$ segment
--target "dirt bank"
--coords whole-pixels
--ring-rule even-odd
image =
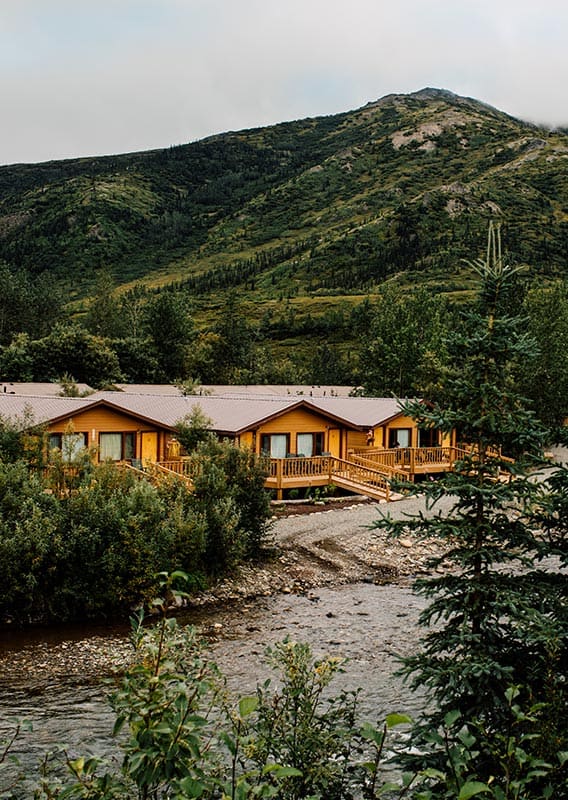
[[[393,503],[377,503],[355,499],[340,504],[287,506],[285,512],[280,510],[273,521],[272,534],[275,547],[274,557],[265,563],[243,566],[235,576],[221,582],[211,590],[194,598],[191,605],[205,605],[281,593],[304,593],[315,587],[336,585],[363,581],[379,583],[404,582],[426,571],[428,560],[441,552],[440,543],[434,540],[419,541],[411,535],[392,541],[385,532],[370,528],[380,516],[387,514],[398,519],[426,510],[424,498],[417,496]]]

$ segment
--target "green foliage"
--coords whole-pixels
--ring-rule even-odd
[[[107,340],[94,336],[78,326],[58,326],[46,337],[30,342],[30,354],[34,379],[38,381],[56,380],[62,375],[66,374],[73,377],[74,381],[86,383],[96,388],[112,383],[120,379],[120,371],[117,357]]]
[[[8,266],[0,260],[0,345],[8,345],[15,335],[25,333],[34,339],[46,335],[61,315],[63,300],[62,288],[51,278],[47,275],[33,277],[27,271]]]
[[[266,466],[254,453],[238,447],[227,441],[219,441],[210,430],[211,423],[197,405],[188,416],[176,425],[177,436],[185,451],[190,454],[190,471],[195,481],[195,491],[192,501],[198,517],[207,521],[209,531],[217,531],[216,537],[210,536],[207,553],[210,563],[217,563],[219,571],[234,565],[242,555],[249,558],[257,557],[266,546],[269,527],[270,501],[268,493],[264,487],[266,476]]]
[[[560,427],[568,416],[568,284],[564,282],[557,282],[550,287],[532,289],[526,297],[525,308],[528,315],[528,332],[536,341],[539,351],[538,358],[522,368],[520,379],[523,390],[532,403],[540,419],[552,429]]]
[[[519,687],[509,687],[504,695],[509,715],[506,727],[501,731],[488,731],[483,723],[475,720],[464,721],[457,712],[448,713],[439,731],[430,731],[427,737],[432,745],[444,752],[444,762],[439,769],[427,768],[417,776],[415,800],[463,800],[478,795],[496,800],[545,800],[549,798],[565,799],[566,793],[563,779],[567,753],[549,748],[544,758],[538,755],[543,731],[547,727],[543,721],[548,714],[555,713],[553,708],[536,704],[524,711],[517,702],[520,694]],[[493,770],[490,775],[479,776],[479,766],[481,753],[486,761],[490,760]]]
[[[286,778],[282,783],[278,796],[284,800],[296,800],[307,797],[323,797],[334,800],[344,797],[348,786],[355,740],[357,692],[345,693],[329,698],[326,691],[335,674],[342,669],[343,661],[328,657],[321,660],[314,660],[310,647],[285,640],[267,651],[269,661],[281,674],[281,687],[274,691],[269,680],[257,688],[257,717],[247,750],[248,755],[256,766],[263,769],[272,761],[295,769],[297,773]]]
[[[184,598],[187,575],[178,571],[158,576],[160,595],[151,604],[160,617],[150,627],[141,613],[132,620],[132,640],[135,650],[133,663],[112,685],[109,701],[115,713],[114,733],[123,756],[120,766],[94,758],[72,757],[63,749],[45,760],[35,798],[88,800],[153,800],[171,798],[178,800],[251,800],[255,798],[277,798],[281,800],[376,800],[381,797],[420,800],[465,800],[478,795],[500,800],[564,799],[566,795],[562,775],[568,754],[555,748],[544,758],[538,755],[544,719],[553,710],[542,703],[523,708],[517,686],[506,690],[507,727],[499,732],[487,730],[484,720],[461,718],[459,712],[448,712],[439,727],[429,729],[421,744],[440,752],[439,766],[393,774],[393,757],[415,747],[415,741],[394,731],[413,722],[406,714],[389,714],[380,726],[359,722],[358,691],[333,694],[333,679],[343,668],[342,660],[326,657],[315,660],[309,646],[285,640],[267,651],[268,661],[276,671],[274,687],[270,679],[259,685],[254,695],[233,697],[224,678],[191,627],[182,627],[166,615],[170,603]],[[480,753],[489,756],[493,769],[488,776],[479,772]],[[12,738],[0,753],[0,770],[13,742]],[[52,771],[60,760],[65,771],[55,778]]]
[[[200,406],[196,404],[188,415],[176,423],[176,431],[177,437],[186,452],[190,454],[194,452],[200,444],[207,442],[215,442],[215,436],[211,430],[213,422],[205,415]]]
[[[154,296],[149,302],[145,310],[145,324],[154,350],[161,374],[166,381],[173,381],[186,376],[187,372],[188,347],[194,335],[193,322],[188,304],[186,295],[167,291],[162,291]]]
[[[264,487],[266,474],[264,466],[254,454],[241,450],[230,443],[208,439],[199,444],[191,457],[191,471],[194,483],[191,503],[198,519],[203,519],[208,531],[205,556],[209,571],[218,574],[235,566],[242,557],[257,557],[266,545],[269,527],[270,507],[269,497]]]
[[[273,797],[282,800],[302,800],[351,796],[347,781],[349,757],[356,734],[354,727],[357,693],[323,697],[340,665],[335,659],[314,660],[308,647],[286,641],[271,651],[270,657],[280,676],[281,689],[271,690],[269,681],[260,686],[256,696],[232,698],[216,665],[208,659],[192,628],[182,628],[165,614],[167,597],[178,593],[174,587],[183,577],[182,572],[162,577],[162,596],[154,603],[161,613],[159,624],[149,628],[140,616],[133,621],[133,640],[136,650],[135,664],[129,668],[111,693],[110,701],[116,716],[114,735],[118,735],[124,761],[118,770],[94,759],[65,759],[69,778],[62,780],[56,793],[54,781],[46,774],[37,797],[102,799],[136,797],[140,800],[163,798],[218,800],[248,800]]]
[[[388,285],[382,292],[378,300],[368,311],[371,317],[363,339],[359,365],[361,381],[366,393],[375,396],[386,396],[394,394],[400,398],[421,394],[432,384],[443,363],[445,350],[443,342],[448,330],[450,319],[446,303],[440,297],[434,297],[424,288],[407,295]]]
[[[156,487],[110,465],[95,466],[86,452],[71,464],[62,454],[54,454],[45,479],[26,462],[0,463],[0,564],[4,589],[0,603],[0,618],[9,617],[22,622],[123,616],[132,604],[149,600],[155,592],[155,574],[160,571],[182,569],[190,574],[194,589],[202,587],[208,578],[235,567],[243,557],[255,557],[266,543],[270,505],[263,487],[263,474],[256,462],[245,453],[238,457],[231,446],[219,444],[196,453],[194,491],[176,477]],[[6,431],[0,441],[5,453],[10,454],[15,433]]]
[[[462,722],[476,720],[484,729],[487,742],[504,734],[511,718],[506,692],[513,683],[522,686],[522,706],[544,703],[548,711],[566,708],[566,577],[559,573],[538,570],[534,561],[553,550],[537,535],[531,510],[537,504],[554,533],[550,541],[562,540],[555,527],[559,499],[543,502],[543,497],[559,497],[557,485],[538,486],[528,472],[541,447],[544,432],[524,405],[524,398],[516,391],[514,375],[519,363],[534,357],[534,345],[524,333],[522,320],[505,315],[514,272],[502,261],[498,247],[489,250],[487,261],[481,263],[482,282],[478,306],[465,314],[460,328],[447,337],[449,363],[439,401],[431,405],[413,401],[404,410],[424,425],[433,425],[445,431],[456,430],[469,449],[451,473],[432,484],[420,484],[432,508],[432,514],[399,521],[384,519],[376,524],[398,535],[410,530],[422,536],[436,536],[445,542],[445,552],[431,566],[451,565],[453,570],[418,581],[416,589],[432,601],[419,619],[426,628],[422,651],[403,660],[403,671],[412,686],[426,688],[433,705],[415,731],[419,750],[421,735],[432,746],[431,731],[452,713],[457,713],[450,728],[454,737]],[[480,749],[469,766],[485,782],[498,768],[493,751]],[[441,769],[442,752],[434,747],[408,759],[415,765]],[[546,734],[554,751],[564,748],[568,731],[561,721]],[[453,500],[449,512],[435,512],[436,501],[444,496]],[[501,453],[514,454],[516,461],[507,460]],[[555,779],[556,786],[563,785],[560,773]],[[546,736],[541,726],[540,740]],[[533,750],[530,757],[541,757]]]
[[[141,338],[135,315],[141,284],[117,297],[108,276],[127,285],[137,280],[181,290],[197,301],[198,326],[206,329],[223,293],[238,289],[239,299],[273,315],[280,298],[296,298],[302,303],[327,294],[353,302],[351,296],[376,292],[387,279],[405,288],[424,285],[431,294],[471,291],[471,272],[460,267],[471,246],[481,246],[489,214],[499,215],[507,227],[508,247],[519,263],[529,264],[539,281],[565,276],[568,227],[565,218],[567,183],[563,159],[567,132],[538,129],[469,99],[431,90],[408,96],[392,96],[353,112],[233,133],[162,151],[0,168],[0,257],[6,265],[0,278],[6,303],[0,323],[0,344],[8,344],[16,332],[28,332],[32,339],[45,337],[61,310],[60,291],[38,285],[50,275],[60,276],[73,286],[72,301],[91,299],[83,309],[90,332],[116,339]],[[161,365],[164,373],[182,377],[181,360]],[[232,357],[236,370],[250,369],[250,365]]]

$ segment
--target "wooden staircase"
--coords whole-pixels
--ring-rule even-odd
[[[354,493],[366,496],[379,501],[391,501],[401,499],[403,495],[392,490],[390,484],[393,476],[388,469],[382,470],[375,465],[369,466],[362,459],[353,461],[342,459],[332,458],[331,475],[331,482],[340,488]],[[401,474],[405,480],[407,476]]]

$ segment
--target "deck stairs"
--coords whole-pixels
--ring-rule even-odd
[[[391,501],[402,499],[403,495],[391,489],[391,481],[395,479],[392,472],[396,472],[386,467],[382,469],[374,463],[370,464],[364,459],[347,460],[334,458],[331,470],[331,478],[333,483],[340,488],[358,494],[366,496],[379,501]],[[407,476],[402,472],[398,480],[407,480]]]
[[[121,462],[120,466],[125,469],[133,472],[139,477],[146,480],[154,485],[158,485],[171,478],[177,479],[183,481],[191,490],[195,486],[190,475],[178,468],[172,468],[172,464],[177,464],[181,462],[164,463],[160,463],[148,461],[143,465],[134,465],[127,462]]]

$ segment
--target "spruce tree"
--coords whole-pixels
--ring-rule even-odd
[[[413,741],[419,754],[409,757],[414,769],[428,766],[447,770],[448,738],[458,740],[464,725],[476,733],[476,748],[468,767],[484,782],[500,770],[492,744],[511,727],[511,686],[519,687],[517,698],[527,708],[537,704],[565,703],[565,622],[566,578],[537,569],[536,562],[546,551],[530,509],[541,489],[532,472],[541,451],[544,431],[516,389],[514,377],[519,364],[536,356],[534,342],[524,333],[524,319],[507,315],[517,272],[502,259],[499,230],[490,226],[486,258],[471,263],[479,275],[480,287],[476,304],[463,313],[461,324],[447,339],[449,363],[440,396],[430,406],[419,400],[405,404],[403,409],[425,427],[434,426],[447,433],[455,430],[464,446],[453,471],[438,480],[417,485],[414,490],[426,494],[428,513],[400,521],[383,518],[375,526],[389,529],[395,535],[412,531],[421,536],[441,538],[445,544],[445,554],[433,562],[433,576],[417,580],[416,590],[431,601],[419,619],[426,630],[420,652],[403,660],[402,673],[413,688],[425,689],[429,706],[415,728]],[[564,722],[553,731],[554,748],[562,749]],[[444,495],[453,499],[450,511],[436,510],[436,502]],[[531,744],[536,754],[545,744],[542,728]],[[442,786],[428,797],[447,797]],[[444,723],[445,738],[434,733]]]

